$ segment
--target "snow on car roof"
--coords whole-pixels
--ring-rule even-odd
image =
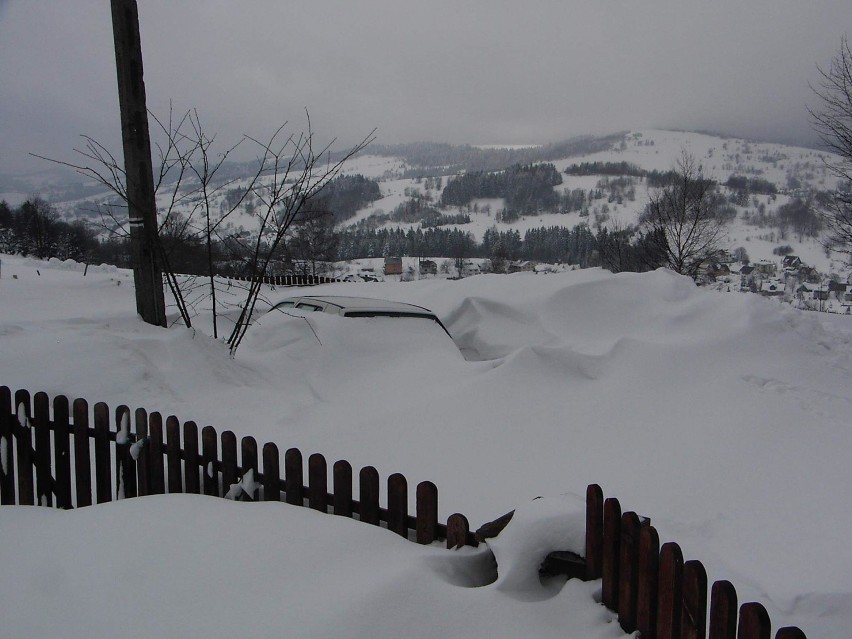
[[[433,313],[430,310],[424,307],[401,302],[363,297],[347,296],[314,296],[301,296],[289,299],[308,300],[312,300],[323,303],[333,304],[345,309],[360,310],[374,310],[407,312],[420,312]]]

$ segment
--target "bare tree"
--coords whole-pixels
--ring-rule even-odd
[[[206,134],[196,111],[189,111],[176,120],[171,110],[165,122],[151,115],[160,132],[161,143],[156,144],[159,170],[155,172],[155,189],[160,199],[160,222],[156,242],[164,271],[185,325],[190,326],[191,308],[205,300],[212,300],[214,338],[218,337],[219,293],[223,287],[233,299],[222,303],[229,308],[237,307],[238,315],[227,341],[233,356],[251,322],[254,310],[262,289],[262,282],[276,256],[282,252],[291,225],[312,210],[310,204],[340,171],[346,161],[364,149],[374,138],[375,130],[350,149],[332,156],[330,143],[316,151],[309,114],[307,118],[307,132],[285,137],[286,123],[280,126],[266,142],[247,136],[214,158],[212,150],[214,139]],[[126,178],[122,165],[102,144],[84,135],[85,147],[74,151],[85,159],[79,164],[42,158],[71,168],[105,186],[124,207],[127,201]],[[245,257],[245,273],[251,278],[241,303],[234,299],[231,285],[217,281],[213,256],[214,244],[229,245]],[[175,250],[202,243],[206,250],[208,290],[203,296],[191,280],[177,275],[170,264]],[[228,178],[220,177],[229,156],[240,144],[255,144],[258,150],[255,163],[247,175]],[[238,210],[255,217],[255,228],[246,235],[228,233],[225,226],[228,218]],[[126,223],[121,221],[114,204],[99,208],[112,234],[127,234]],[[220,207],[214,208],[215,199],[220,199]],[[238,197],[226,197],[235,190]]]
[[[829,231],[827,243],[832,249],[845,254],[848,262],[852,265],[852,51],[847,37],[843,35],[839,50],[827,70],[819,69],[821,78],[818,86],[811,88],[821,101],[817,109],[809,109],[812,119],[812,125],[826,146],[840,157],[836,160],[826,160],[827,167],[839,181],[831,202],[824,212],[824,221]]]
[[[724,234],[724,223],[716,214],[718,206],[715,183],[703,176],[701,168],[690,154],[684,151],[673,172],[670,182],[650,195],[650,200],[641,219],[641,223],[656,255],[662,256],[665,265],[676,272],[697,279],[703,266],[714,259],[718,255]]]

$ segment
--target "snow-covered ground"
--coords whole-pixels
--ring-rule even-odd
[[[560,529],[573,530],[580,512],[575,498],[593,481],[629,509],[651,517],[663,540],[679,541],[686,557],[703,560],[711,580],[731,579],[743,600],[765,603],[775,625],[799,625],[811,638],[845,636],[852,621],[852,553],[849,549],[852,430],[852,318],[802,312],[752,295],[711,292],[667,271],[615,275],[597,269],[540,275],[480,276],[465,279],[328,285],[313,291],[408,301],[432,308],[446,324],[456,343],[428,324],[311,316],[312,325],[277,314],[262,315],[233,360],[223,344],[207,337],[210,317],[196,317],[196,329],[155,329],[137,320],[130,272],[74,265],[3,256],[0,283],[0,384],[147,409],[326,456],[405,475],[411,486],[428,479],[438,484],[440,517],[463,511],[475,527],[517,507],[523,514],[494,545],[500,578],[494,584],[470,589],[485,578],[475,550],[453,553],[402,542],[385,531],[276,504],[237,504],[179,496],[148,498],[65,513],[26,508],[0,510],[0,599],[9,636],[114,636],[117,627],[130,636],[174,634],[173,627],[190,636],[278,635],[297,636],[619,636],[619,629],[593,600],[594,584],[538,584],[527,528],[552,535],[554,513],[562,513]],[[281,289],[266,292],[272,301],[295,293]]]

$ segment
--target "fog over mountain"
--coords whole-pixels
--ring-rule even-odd
[[[705,130],[774,141],[816,145],[806,107],[816,101],[808,85],[818,82],[817,66],[826,68],[849,24],[848,0],[772,0],[697,2],[608,0],[595,3],[472,1],[466,3],[391,1],[285,3],[255,0],[238,4],[208,0],[146,0],[139,7],[149,109],[163,116],[172,100],[177,110],[197,108],[209,132],[218,132],[223,143],[236,141],[244,133],[265,137],[285,120],[297,131],[304,128],[306,107],[322,139],[338,138],[341,145],[357,141],[377,127],[379,143],[429,140],[462,143],[542,143],[574,136],[648,127]],[[29,2],[0,0],[0,82],[4,97],[0,105],[0,171],[30,170],[44,165],[28,153],[68,158],[83,132],[117,149],[120,137],[109,2],[90,0]]]

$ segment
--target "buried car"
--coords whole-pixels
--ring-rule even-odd
[[[298,309],[304,312],[323,312],[351,318],[370,318],[379,317],[425,319],[435,322],[449,335],[449,331],[435,314],[427,308],[407,303],[370,298],[349,296],[302,296],[286,298],[274,305],[269,312],[285,312],[289,309]]]

